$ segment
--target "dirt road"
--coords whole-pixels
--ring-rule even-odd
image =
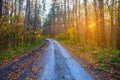
[[[84,69],[69,53],[56,41],[51,39],[48,39],[49,43],[48,47],[43,49],[40,47],[32,51],[32,53],[24,56],[18,60],[17,60],[14,62],[9,63],[2,67],[0,67],[0,80],[10,80],[8,79],[15,80],[47,80],[94,80],[94,79],[91,74],[87,72],[88,71]],[[42,54],[40,54],[41,52],[42,50]]]

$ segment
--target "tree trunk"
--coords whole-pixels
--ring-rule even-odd
[[[84,41],[88,42],[89,38],[88,40],[88,15],[87,4],[87,0],[84,0],[85,10],[85,38],[86,40]]]
[[[96,19],[95,24],[96,27],[95,32],[95,39],[98,45],[100,45],[100,35],[97,33],[100,33],[99,28],[98,15],[97,9],[97,5],[96,0],[94,0],[94,5],[95,17],[95,21]]]
[[[67,33],[66,32],[67,30],[66,19],[67,21],[66,16],[66,0],[64,0],[64,13],[63,20],[65,32],[65,37],[67,40]]]
[[[12,1],[12,3],[10,16],[10,20],[11,26],[13,23],[12,17],[13,15],[13,7],[14,5],[13,0]]]
[[[30,0],[27,0],[26,7],[25,17],[25,21],[24,22],[25,26],[28,26],[30,23],[30,13],[31,15],[30,8]]]
[[[105,28],[104,15],[104,5],[103,0],[98,0],[99,4],[100,16],[100,39],[101,37],[100,41],[100,45],[101,47],[105,47],[106,43],[106,39]]]
[[[35,2],[35,11],[34,18],[34,22],[33,31],[35,31],[37,26],[37,0]]]
[[[2,15],[2,10],[3,4],[3,0],[0,0],[0,18]]]
[[[19,0],[19,13],[17,14],[21,15],[21,11],[22,5],[22,0]]]
[[[77,9],[78,5],[78,0],[76,0],[76,12],[75,10],[76,16],[76,27],[77,31],[76,29],[77,33],[77,41],[80,42],[79,33],[78,20],[78,7]]]
[[[110,10],[111,9],[110,13],[111,21],[111,28],[110,41],[110,46],[113,47],[114,35],[114,20],[113,16],[114,12],[113,9],[114,11],[113,7],[114,9],[114,0],[110,1],[112,2],[111,6]]]
[[[117,49],[120,50],[120,0],[118,0],[118,19],[117,32]]]

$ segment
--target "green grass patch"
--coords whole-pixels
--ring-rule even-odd
[[[33,44],[31,44],[25,45],[25,44],[14,47],[9,48],[9,49],[4,51],[1,53],[0,54],[0,64],[1,66],[4,62],[5,63],[11,59],[16,56],[22,55],[24,53],[28,52],[28,51],[41,45],[44,41],[44,39],[40,40],[35,40],[37,41]]]

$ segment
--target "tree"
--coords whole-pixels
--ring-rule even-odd
[[[31,7],[30,4],[30,0],[27,0],[26,8],[25,17],[25,24],[24,22],[25,26],[29,25],[31,21],[30,22],[30,17],[31,13],[30,8]]]
[[[100,35],[98,33],[100,32],[99,29],[98,15],[97,7],[97,3],[96,0],[94,0],[94,10],[95,14],[94,12],[95,16],[95,24],[96,28],[95,33],[95,39],[97,44],[100,45],[100,41],[99,38],[100,40]]]
[[[21,15],[21,12],[23,4],[23,0],[19,0],[19,13],[17,14]]]
[[[87,43],[88,41],[88,15],[87,4],[87,0],[84,0],[85,12],[85,31],[86,29],[85,33],[85,37],[87,38],[85,38]]]
[[[110,36],[110,46],[113,47],[114,35],[114,1],[116,0],[107,0],[106,3],[108,7],[108,9],[110,16],[110,25],[111,29]]]
[[[101,40],[100,45],[101,47],[105,46],[106,42],[106,38],[105,29],[105,23],[104,19],[105,21],[104,16],[104,5],[103,1],[105,0],[98,0],[99,4],[100,16],[99,14],[100,18],[100,21],[99,19],[100,23],[100,42]]]
[[[118,20],[117,25],[118,23],[117,28],[117,49],[120,50],[120,0],[118,0],[118,18],[117,22]]]
[[[111,1],[110,10],[110,14],[111,18],[110,16],[111,24],[111,28],[110,41],[110,46],[113,47],[114,35],[115,31],[114,33],[114,0]]]
[[[37,5],[37,0],[35,2],[35,9],[34,20],[34,24],[33,29],[35,32],[37,25],[37,13],[38,15],[37,11],[38,12],[37,8],[38,10]]]
[[[78,0],[76,0],[75,4],[76,2],[76,10],[75,8],[76,12],[75,10],[76,16],[76,27],[77,31],[76,29],[77,33],[77,41],[80,42],[79,33],[80,35],[78,24]]]
[[[3,0],[0,0],[0,18],[2,16],[2,12],[3,4]]]
[[[13,15],[13,10],[14,12],[13,8],[14,4],[13,0],[11,1],[12,3],[11,2],[12,7],[11,5],[11,9],[10,13],[11,11],[10,16],[11,17],[10,20],[11,26],[13,23],[12,17]]]
[[[67,29],[66,20],[67,20],[66,15],[66,8],[67,10],[66,5],[66,0],[64,0],[64,13],[62,17],[63,17],[63,22],[65,31],[66,37],[67,40],[67,34],[66,33]]]

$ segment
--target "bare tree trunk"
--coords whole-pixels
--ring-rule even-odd
[[[24,22],[25,26],[28,26],[30,23],[30,16],[31,12],[30,11],[30,0],[27,0],[26,6],[25,19],[25,24]]]
[[[120,50],[120,0],[118,0],[118,19],[117,32],[117,49]]]
[[[2,12],[3,4],[3,0],[0,0],[0,18],[2,16]]]
[[[84,0],[85,10],[85,34],[86,40],[84,41],[88,42],[89,38],[88,40],[88,15],[87,4],[87,0]]]
[[[35,31],[37,26],[37,0],[35,2],[35,11],[34,18],[34,22],[33,31]]]
[[[95,21],[96,19],[95,24],[96,28],[95,33],[95,39],[98,45],[100,45],[100,37],[99,32],[100,34],[99,28],[98,15],[97,9],[97,5],[96,0],[94,0],[94,5],[95,17]]]
[[[79,31],[78,22],[78,7],[77,9],[78,5],[78,0],[76,0],[76,12],[75,10],[76,16],[76,27],[77,31],[76,29],[77,33],[77,41],[80,42],[79,33],[80,35]]]
[[[111,6],[110,10],[111,9],[110,13],[111,19],[111,28],[110,41],[110,46],[113,47],[114,37],[114,15],[113,17],[114,11],[113,12],[114,8],[114,0],[110,1],[112,2]]]
[[[18,15],[21,15],[21,11],[22,5],[22,0],[19,0],[19,11]]]
[[[15,20],[14,21],[14,32],[13,39],[13,43],[14,49],[15,49],[17,41],[16,34],[17,30],[16,32],[16,21],[17,17],[16,14],[17,16],[16,10],[17,12],[17,3],[16,5],[17,1],[18,0],[15,0],[14,6],[15,4],[14,16]]]
[[[67,20],[66,15],[66,0],[64,0],[64,15],[61,17],[63,17],[63,21],[65,34],[65,38],[67,39],[67,32],[66,34],[67,29],[66,20]]]
[[[104,5],[103,0],[98,0],[99,4],[100,14],[100,36],[101,40],[100,38],[101,44],[100,43],[101,47],[105,47],[106,43],[106,39],[105,28],[104,15]]]
[[[35,36],[34,32],[36,31],[37,25],[37,0],[35,2],[35,9],[34,20],[33,33],[33,37],[34,35]],[[33,42],[34,43],[36,39],[35,38],[35,37],[34,36]]]
[[[67,15],[68,13],[67,17],[68,16],[67,21],[67,25],[69,28],[70,21],[69,23],[70,15],[70,8],[69,10],[70,6],[70,2],[69,1],[71,0],[67,0],[68,7],[67,8]]]
[[[61,28],[60,22],[61,24],[60,12],[60,3],[58,3],[57,6],[57,25],[58,23],[57,28],[57,33],[58,35],[61,31],[60,26]]]
[[[29,26],[30,28],[30,24],[32,24],[30,20],[31,10],[30,9],[31,5],[30,4],[30,0],[27,0],[26,7],[25,16],[24,25],[26,30],[26,26],[27,28]],[[27,37],[25,33],[24,34],[24,42],[26,46],[28,42],[27,39],[28,35]],[[31,40],[33,39],[32,37]],[[32,30],[31,32],[33,32]],[[31,42],[32,44],[32,41]]]

